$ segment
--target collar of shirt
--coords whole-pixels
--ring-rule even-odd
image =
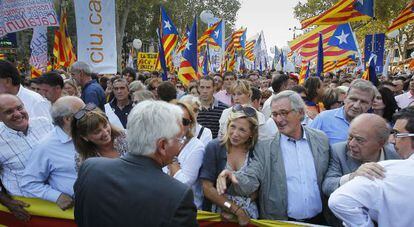
[[[8,126],[4,124],[0,125],[3,127],[0,130],[1,133],[6,132],[12,134],[18,135],[21,136],[27,136],[32,130],[31,121],[29,120],[28,128],[27,133],[26,135],[21,131],[18,131],[8,127]]]
[[[55,126],[55,130],[54,128],[56,134],[59,139],[59,141],[63,144],[67,143],[72,141],[71,137],[63,131],[63,129],[58,126]]]
[[[206,108],[202,107],[202,109],[206,110],[213,109],[214,109],[214,108],[219,106],[218,99],[216,99],[213,95],[213,101],[212,105],[208,108]]]
[[[381,148],[380,152],[380,156],[378,161],[384,161],[385,159],[385,153],[383,148]]]
[[[406,159],[414,160],[414,152],[412,155],[409,155],[411,156]]]
[[[82,89],[84,90],[90,85],[93,83],[97,83],[96,80],[93,79],[91,80],[84,85]]]
[[[348,121],[345,117],[345,113],[344,106],[341,107],[336,110],[335,117],[339,118],[346,122],[348,125],[349,123]]]
[[[302,140],[307,140],[307,137],[303,127],[301,127],[302,129],[302,137],[298,140],[292,138],[285,135],[281,133],[281,139],[286,140],[284,141],[294,142]]]

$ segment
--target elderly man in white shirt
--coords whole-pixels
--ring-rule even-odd
[[[28,220],[29,216],[27,212],[22,208],[27,204],[11,199],[8,195],[19,196],[24,196],[21,187],[21,181],[23,172],[33,149],[38,145],[40,140],[52,130],[53,126],[49,120],[43,117],[30,119],[21,100],[17,96],[6,94],[0,94],[0,121],[4,122],[0,126],[0,179],[6,191],[2,190],[0,193],[0,202],[5,206],[18,218],[22,220]]]
[[[329,200],[329,206],[335,215],[342,220],[346,226],[375,226],[374,221],[380,226],[411,226],[414,222],[413,209],[414,211],[414,197],[412,193],[414,186],[414,137],[414,107],[408,107],[395,114],[393,118],[397,119],[390,137],[390,142],[393,143],[398,153],[404,160],[393,160],[378,162],[386,170],[384,179],[377,179],[371,180],[361,176],[355,178],[346,184],[337,189],[331,196]]]
[[[21,187],[25,196],[39,198],[54,202],[63,210],[70,208],[73,204],[73,186],[77,176],[75,160],[75,148],[72,140],[70,136],[73,115],[86,105],[80,98],[73,96],[66,96],[60,98],[53,104],[51,113],[55,126],[53,130],[44,138],[30,156],[30,160],[27,164],[23,174]]]
[[[11,63],[7,61],[0,60],[0,94],[10,94],[15,95],[20,98],[23,103],[28,114],[30,118],[42,117],[46,117],[50,121],[52,120],[50,114],[50,110],[51,106],[50,102],[43,97],[39,94],[24,87],[20,84],[21,80],[21,77],[16,67]]]

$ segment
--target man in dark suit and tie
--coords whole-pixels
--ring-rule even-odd
[[[170,163],[175,156],[177,156],[185,140],[182,125],[182,110],[177,106],[159,101],[144,101],[136,106],[130,113],[127,126],[129,151],[125,156],[116,159],[102,158],[91,158],[86,160],[80,168],[78,178],[74,186],[75,196],[75,220],[78,226],[197,226],[196,216],[197,211],[193,201],[193,194],[190,188],[162,172],[162,167]]]

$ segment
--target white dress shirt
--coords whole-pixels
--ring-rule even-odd
[[[203,131],[199,139],[204,145],[205,147],[212,139],[212,133],[210,129],[206,127],[204,127]],[[203,126],[199,125],[201,124],[196,123],[196,131],[194,135],[196,138],[199,135],[200,131]]]
[[[294,140],[282,134],[280,138],[280,143],[285,170],[286,174],[288,203],[287,210],[288,217],[296,219],[306,219],[314,217],[322,211],[322,204],[320,191],[318,186],[315,165],[312,153],[304,132],[301,140]]]
[[[52,120],[50,112],[51,108],[51,103],[46,99],[39,94],[26,88],[21,85],[20,85],[18,93],[16,94],[20,99],[23,103],[27,112],[28,112],[29,118],[45,117],[50,121],[52,122]]]
[[[21,182],[24,170],[28,161],[32,151],[39,143],[53,128],[53,126],[49,120],[44,117],[29,119],[29,127],[26,135],[22,132],[11,129],[2,123],[0,126],[0,174],[1,181],[8,192],[12,195],[23,196],[21,188]]]
[[[390,160],[379,162],[386,170],[384,179],[369,180],[368,178],[358,176],[342,186],[332,193],[329,200],[329,207],[337,217],[343,220],[346,226],[374,226],[373,220],[377,222],[378,226],[397,226],[402,227],[409,226],[413,226],[414,220],[414,196],[413,192],[414,184],[414,154],[406,160]]]
[[[410,103],[414,101],[414,95],[410,92],[412,91],[408,91],[400,95],[395,96],[395,100],[396,100],[398,106],[402,109],[408,106],[409,106]]]
[[[202,164],[204,155],[205,148],[203,143],[194,136],[183,148],[177,158],[180,165],[181,169],[177,171],[173,177],[183,183],[191,187],[192,187],[194,195],[194,201],[195,205],[200,209],[202,201],[202,196],[201,185],[198,179],[199,170]],[[163,170],[165,173],[169,173],[168,167],[164,167]]]
[[[27,164],[23,175],[21,185],[23,192],[26,197],[32,197],[39,198],[53,202],[56,202],[60,195],[63,193],[73,197],[73,186],[77,176],[75,164],[75,148],[70,136],[65,133],[60,127],[56,126],[41,142],[33,151]]]

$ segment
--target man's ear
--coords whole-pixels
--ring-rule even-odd
[[[166,156],[166,149],[167,143],[168,141],[164,138],[157,140],[156,145],[156,151],[159,155],[164,156]]]

